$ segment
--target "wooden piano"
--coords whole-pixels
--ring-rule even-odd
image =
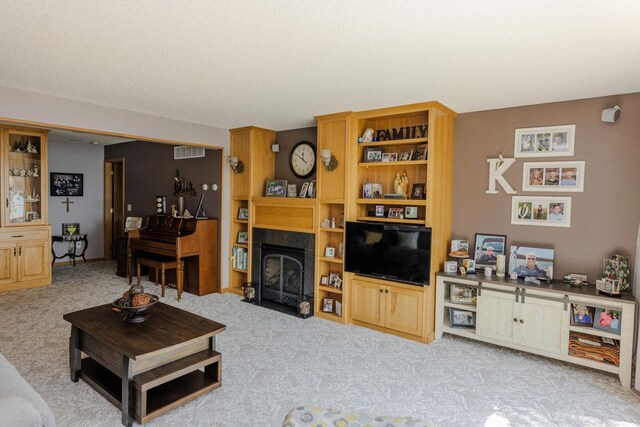
[[[170,216],[147,216],[142,228],[129,232],[128,269],[129,283],[132,282],[133,263],[137,256],[145,258],[163,257],[175,258],[178,263],[178,270],[184,270],[184,280],[183,287],[185,291],[199,296],[219,291],[218,274],[218,256],[217,219],[213,218],[202,219],[188,218],[178,218]],[[177,276],[182,271],[176,271]]]

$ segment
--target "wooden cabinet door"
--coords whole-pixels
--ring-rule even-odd
[[[17,277],[17,243],[0,243],[0,284],[13,283],[16,281]]]
[[[510,343],[514,342],[514,328],[518,320],[515,312],[516,308],[514,295],[483,289],[480,296],[478,296],[477,301],[476,330],[477,335]]]
[[[409,334],[421,336],[423,331],[423,292],[389,286],[384,287],[386,301],[385,302],[385,327]]]
[[[46,278],[49,274],[49,241],[28,241],[19,243],[18,270],[18,281],[24,281]]]
[[[536,349],[559,354],[563,353],[563,345],[565,341],[563,338],[563,330],[569,322],[568,311],[564,312],[564,304],[561,302],[538,299],[528,295],[524,303],[519,303],[520,311],[518,327],[518,343]]]
[[[384,326],[384,299],[383,286],[373,283],[354,279],[352,282],[353,289],[352,294],[352,319],[380,326]]]

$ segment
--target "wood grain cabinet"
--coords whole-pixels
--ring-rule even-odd
[[[51,245],[51,234],[48,220],[47,199],[48,201],[47,131],[27,128],[0,127],[0,183],[0,193],[2,201],[0,211],[0,291],[10,290],[49,285],[51,281],[50,249]]]
[[[421,287],[408,285],[394,284],[390,282],[374,279],[357,277],[352,280],[352,303],[351,312],[354,323],[369,326],[387,332],[391,331],[412,336],[422,336],[424,324],[423,317],[423,305],[424,293]]]

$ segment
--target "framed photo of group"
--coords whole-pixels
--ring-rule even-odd
[[[571,213],[571,197],[546,197],[524,196],[512,196],[512,203],[511,224],[542,226],[557,227],[570,227]]]
[[[525,162],[523,165],[523,178],[522,191],[528,191],[567,192],[580,192],[584,191],[585,161],[570,161],[568,162]]]
[[[576,125],[562,125],[554,126],[516,129],[515,133],[514,150],[514,155],[516,158],[529,157],[549,157],[570,156],[574,156],[575,129]]]

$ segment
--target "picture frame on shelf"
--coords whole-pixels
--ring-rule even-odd
[[[398,159],[398,153],[384,153],[383,152],[381,161],[384,162],[396,162]]]
[[[325,257],[328,258],[334,258],[335,256],[335,247],[326,247],[325,250]]]
[[[331,298],[323,298],[323,312],[327,313],[331,313],[333,312],[333,308],[334,300]]]
[[[248,232],[246,231],[239,231],[238,234],[237,239],[237,243],[240,244],[247,244],[248,242]]]
[[[83,197],[83,173],[70,173],[50,172],[50,196],[71,197]]]
[[[416,206],[406,206],[405,209],[405,213],[404,215],[406,219],[417,219],[418,217],[418,207]]]
[[[78,223],[63,223],[62,226],[62,235],[65,236],[80,234],[80,224]]]
[[[574,156],[575,135],[576,125],[561,125],[559,126],[553,126],[529,128],[521,128],[515,130],[514,150],[514,157],[518,158],[531,157],[549,157]]]
[[[376,205],[375,208],[375,217],[384,217],[384,205]]]
[[[286,197],[287,188],[288,184],[287,185],[287,180],[267,180],[266,183],[265,193],[265,197]]]
[[[621,311],[619,310],[601,308],[596,306],[595,311],[593,327],[597,329],[605,331],[619,335],[621,334]]]
[[[471,311],[457,309],[452,307],[449,309],[450,313],[450,325],[453,327],[462,327],[475,328],[476,321],[475,312]]]
[[[241,220],[248,220],[249,216],[249,209],[247,208],[239,208],[238,213],[238,219]]]
[[[388,213],[388,218],[396,218],[400,219],[403,218],[403,209],[401,208],[389,208]]]
[[[329,278],[329,285],[339,289],[342,285],[342,280],[339,274],[337,273],[330,273]]]
[[[412,186],[411,195],[411,199],[414,200],[420,200],[425,199],[425,183],[414,183]]]
[[[299,193],[298,197],[301,198],[306,198],[307,196],[307,195],[309,184],[308,182],[304,182],[301,187],[300,193]]]
[[[483,269],[485,267],[490,267],[496,269],[497,255],[505,255],[506,245],[506,235],[496,235],[492,234],[476,233],[475,238],[474,254],[475,268]]]
[[[571,308],[571,313],[570,324],[576,326],[582,326],[589,327],[593,326],[595,312],[595,308],[582,304],[573,303]]]
[[[382,199],[383,197],[383,185],[380,183],[371,183],[372,198],[377,199]]]
[[[558,197],[516,196],[512,196],[511,220],[511,224],[518,225],[526,225],[569,228],[571,224],[571,197]]]
[[[366,199],[371,198],[373,198],[372,184],[370,183],[365,183],[367,182],[363,183],[363,192],[362,197]]]
[[[525,162],[523,165],[523,172],[522,191],[555,192],[584,192],[585,161],[570,161],[568,162]]]
[[[364,163],[375,162],[381,162],[382,160],[382,153],[383,153],[382,149],[374,147],[366,147],[363,151],[363,161]]]
[[[287,197],[289,198],[293,198],[297,197],[297,184],[288,184],[287,187]]]
[[[422,160],[426,160],[427,158],[427,153],[428,145],[426,144],[422,144],[417,146],[416,147],[412,153],[411,160],[417,161]]]
[[[320,284],[326,286],[328,286],[329,282],[329,278],[330,277],[322,275],[321,278]]]
[[[414,150],[412,149],[413,150],[403,151],[401,153],[399,159],[399,161],[410,161]]]
[[[477,288],[468,287],[463,285],[451,284],[450,287],[450,299],[452,303],[463,304],[468,304],[472,305],[477,303]]]
[[[519,277],[532,277],[546,279],[553,279],[554,254],[554,250],[546,248],[537,248],[511,245],[510,249],[509,264],[509,276],[514,273]]]
[[[335,303],[335,314],[340,317],[342,317],[342,302],[338,300],[336,300]]]

